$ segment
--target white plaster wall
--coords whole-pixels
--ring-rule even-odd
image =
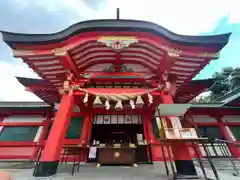
[[[38,130],[33,141],[34,142],[38,142],[40,139],[41,134],[43,130],[43,126],[39,126]]]
[[[5,120],[1,121],[4,123],[17,122],[27,122],[25,123],[32,122],[41,122],[45,120],[46,118],[42,116],[36,115],[37,116],[31,115],[33,116],[29,115],[24,115],[26,116],[20,115],[12,115],[14,116],[10,116],[3,119]]]
[[[225,122],[240,122],[240,116],[238,115],[226,115],[222,117],[222,121]]]
[[[216,119],[210,116],[206,115],[193,115],[194,122],[216,122]]]

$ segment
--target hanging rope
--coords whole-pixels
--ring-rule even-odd
[[[98,96],[104,99],[114,101],[119,101],[119,100],[123,101],[135,99],[137,96],[141,96],[147,94],[148,94],[154,91],[163,89],[164,86],[162,85],[160,85],[156,88],[150,89],[144,92],[134,93],[124,93],[126,92],[120,93],[107,93],[93,92],[86,89],[80,87],[76,85],[74,87],[74,85],[72,86],[65,87],[59,91],[61,92],[59,93],[63,94],[69,92],[70,90],[77,91],[75,90],[81,91],[86,93],[91,94],[95,96]]]

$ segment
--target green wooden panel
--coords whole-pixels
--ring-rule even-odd
[[[229,127],[232,133],[236,140],[240,140],[240,127]]]
[[[84,117],[73,117],[70,122],[65,138],[70,139],[79,139],[81,134],[83,121],[84,119]]]
[[[156,118],[153,118],[152,121],[153,133],[156,139],[157,137],[157,139],[160,138],[159,134],[159,130],[157,125]]]
[[[84,118],[85,117],[72,117],[72,118],[69,125],[65,138],[70,139],[79,139],[81,134],[82,129],[82,125]],[[47,132],[45,136],[45,139],[47,139],[49,135],[50,131],[52,127],[52,124],[50,124]]]
[[[224,141],[224,138],[221,132],[219,127],[201,126],[202,127],[198,127],[198,131],[201,137],[206,137],[212,139],[223,139]]]
[[[24,127],[4,127],[3,131],[1,133],[0,137],[0,141],[9,141],[26,142],[32,142],[34,139],[36,135],[37,131],[39,127],[37,126],[28,126]]]

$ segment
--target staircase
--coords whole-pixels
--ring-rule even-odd
[[[212,158],[211,159],[217,171],[221,172],[235,175],[239,174],[240,170],[240,160],[237,159],[232,157],[230,161],[229,157],[225,157],[215,158],[216,157]],[[203,158],[202,161],[205,168],[210,169],[211,167],[209,161],[208,162],[207,158]],[[196,165],[198,166],[197,162]]]
[[[170,146],[167,144],[165,144],[168,150],[166,154],[165,153],[163,149],[163,146],[161,147],[164,160],[165,167],[167,175],[169,179],[213,179],[220,180],[240,178],[240,160],[234,157],[230,150],[228,149],[228,145],[234,142],[229,142],[222,140],[217,140],[219,139],[215,140],[209,140],[205,142],[192,142],[195,148],[193,149],[195,153],[197,156],[194,162],[200,176],[192,176],[194,177],[186,176],[176,176],[176,171],[173,163],[171,163],[171,159],[168,163],[165,158],[166,157],[171,157],[169,152]],[[208,147],[208,143],[214,144],[218,144],[219,150],[222,153],[219,153],[223,156],[220,157],[212,156],[211,152]],[[200,157],[200,155],[197,150],[197,145],[201,146],[203,151],[204,151],[205,158]],[[239,176],[239,177],[233,177],[235,176]]]
[[[211,160],[212,164],[216,170],[218,172],[230,175],[236,176],[240,176],[240,161],[238,158],[234,157],[230,150],[228,148],[229,144],[235,143],[233,144],[237,145],[239,145],[234,142],[224,141],[226,140],[214,139],[216,140],[211,140],[211,144],[216,144],[220,151],[221,157],[213,156],[212,155],[208,147],[205,145],[206,148],[205,149],[206,156],[205,158],[201,158],[202,163],[204,168],[208,169],[212,169],[212,167],[210,163]],[[198,161],[195,161],[195,164],[198,168],[199,166],[199,165]]]

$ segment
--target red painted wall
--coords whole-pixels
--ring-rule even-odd
[[[4,143],[0,142],[0,154],[0,159],[33,159],[36,157],[36,153],[38,148],[26,147],[1,147],[1,145]],[[89,122],[89,116],[86,116],[85,120],[84,118],[82,133],[80,139],[76,139],[72,140],[70,139],[66,139],[64,140],[64,144],[78,144],[82,142],[84,140],[85,143],[87,143],[90,137],[89,136],[89,129],[91,125]],[[159,145],[154,145],[152,146],[153,156],[153,161],[161,161],[163,160],[162,151]],[[147,127],[152,126],[150,120],[144,127],[144,133],[147,139],[148,138],[153,139],[154,144],[157,144],[157,140],[152,135],[152,128]],[[40,125],[44,126],[40,139],[40,143],[44,143],[44,137],[46,133],[46,130],[50,122],[49,120],[42,123],[29,123],[30,126],[31,125]],[[211,110],[200,111],[196,111],[196,110],[192,112],[191,111],[192,115],[208,115],[215,116],[217,115],[216,111],[214,114]],[[25,123],[12,123],[14,124],[6,123],[1,123],[1,120],[3,120],[3,117],[0,117],[0,126],[7,126],[11,125],[18,126],[25,125],[23,126],[29,125]],[[219,126],[221,125],[217,122],[211,123],[207,122],[205,123],[196,123],[200,126]],[[222,124],[225,126],[239,126],[240,128],[240,122],[223,122]],[[87,156],[88,156],[88,152],[86,150],[82,156],[81,161],[86,162]],[[226,111],[226,114],[231,115],[240,115],[240,113]],[[194,151],[189,148],[190,149],[190,153],[192,157],[196,157]],[[78,113],[74,113],[74,117],[75,116],[81,115]],[[70,161],[73,159],[71,158],[68,160]],[[16,144],[13,141],[13,145]],[[166,149],[165,147],[165,152],[167,152]],[[240,155],[236,153],[236,155],[238,155],[239,156]],[[224,112],[221,113],[224,114]]]

